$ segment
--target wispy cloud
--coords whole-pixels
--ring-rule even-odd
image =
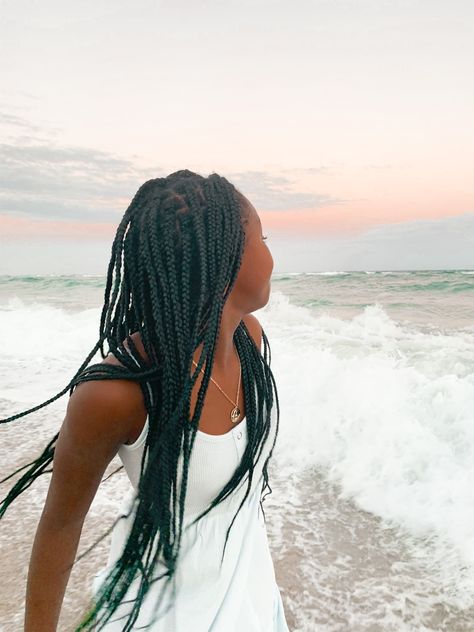
[[[99,222],[114,221],[123,213],[131,198],[144,180],[163,174],[161,169],[139,169],[132,160],[92,148],[73,146],[61,146],[54,141],[45,139],[44,130],[29,124],[28,120],[16,115],[3,112],[0,122],[4,126],[29,131],[29,136],[16,137],[0,145],[0,212],[22,217],[45,218],[49,220],[70,220]]]
[[[0,126],[19,128],[22,130],[26,129],[30,131],[37,132],[42,132],[41,128],[33,124],[29,121],[23,117],[13,114],[5,112],[0,112]]]
[[[345,204],[347,200],[322,193],[314,193],[297,190],[295,181],[286,176],[272,174],[265,171],[246,171],[225,174],[246,197],[250,200],[257,210],[262,209],[270,211],[279,211],[303,209],[314,209],[330,205],[340,205]]]
[[[420,220],[381,225],[347,236],[328,234],[315,237],[309,232],[304,237],[287,234],[272,235],[269,244],[279,271],[356,270],[403,270],[426,269],[474,269],[474,212],[457,216],[433,220]]]
[[[474,259],[474,211],[457,216],[432,220],[417,220],[373,227],[369,229],[352,241],[362,247],[376,243],[382,248],[389,246],[402,246],[415,250],[435,251],[444,245],[456,244],[456,249],[462,249],[462,247],[471,248],[471,254]]]

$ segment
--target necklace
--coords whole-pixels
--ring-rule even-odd
[[[227,395],[212,377],[209,377],[212,381],[219,389],[224,395],[234,406],[234,407],[230,413],[230,420],[232,423],[236,423],[241,413],[241,412],[238,406],[239,394],[240,390],[241,372],[241,367],[239,361],[239,379],[237,393],[237,403],[231,400]],[[197,366],[197,364],[193,359],[193,364]],[[203,373],[203,369],[200,369],[200,372]]]

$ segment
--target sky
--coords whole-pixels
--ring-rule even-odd
[[[153,1],[147,0],[0,0],[0,274],[105,274],[116,226],[141,183],[186,167],[205,176],[215,171],[230,180],[257,208],[275,263],[274,272],[357,270],[474,269],[474,3],[466,0],[185,0]]]

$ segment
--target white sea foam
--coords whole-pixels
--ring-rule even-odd
[[[9,332],[2,339],[2,354],[0,358],[0,373],[2,381],[2,397],[19,403],[32,404],[44,401],[64,387],[98,340],[100,309],[96,308],[73,312],[68,312],[59,307],[41,303],[24,303],[20,298],[12,298],[0,308],[0,324],[2,332]],[[95,361],[100,361],[98,353]]]
[[[329,478],[341,485],[343,496],[353,499],[359,507],[404,530],[415,537],[429,538],[433,562],[449,584],[456,577],[458,594],[474,601],[474,411],[474,334],[466,332],[428,334],[404,327],[391,320],[379,305],[368,306],[355,319],[343,320],[325,315],[316,318],[307,308],[293,306],[284,294],[273,292],[271,303],[257,313],[271,343],[273,369],[279,388],[281,408],[281,432],[278,448],[279,467],[285,469],[283,476],[313,466],[323,469]]]

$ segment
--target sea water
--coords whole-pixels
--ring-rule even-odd
[[[373,632],[474,631],[474,270],[442,271],[329,272],[274,274],[270,302],[256,313],[269,340],[280,405],[279,438],[270,470],[271,493],[264,502],[270,544],[290,628],[294,632]],[[97,340],[106,278],[93,276],[5,277],[0,277],[0,321],[3,347],[0,356],[0,415],[1,419],[47,400],[65,387]],[[0,630],[20,630],[28,555],[47,488],[45,475],[11,508],[0,524],[0,561],[8,580],[0,606]],[[0,478],[35,457],[60,426],[68,399],[66,394],[47,407],[0,428]],[[62,612],[63,629],[72,630],[85,605],[89,579],[105,560],[107,541],[74,567]],[[102,483],[88,515],[80,547],[89,546],[111,522],[127,483],[122,473]]]

